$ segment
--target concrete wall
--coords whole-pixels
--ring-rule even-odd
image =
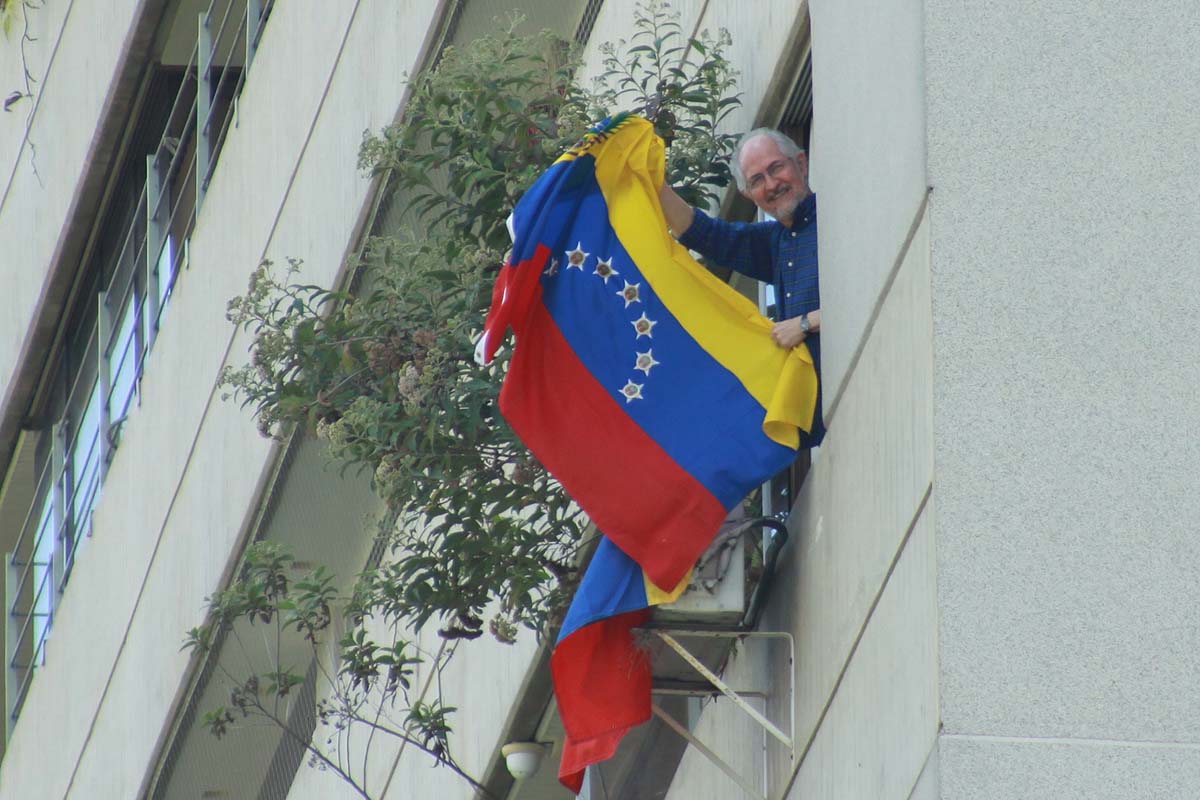
[[[5,286],[0,301],[0,411],[8,403],[15,388],[14,374],[29,343],[32,322],[38,317],[49,276],[49,269],[62,240],[92,155],[93,141],[121,63],[122,50],[133,33],[139,9],[144,3],[137,0],[114,0],[106,3],[48,3],[30,10],[30,34],[39,40],[25,45],[29,70],[35,81],[35,99],[22,99],[0,118],[0,278]],[[20,53],[21,25],[19,17],[8,38],[0,38],[0,94],[25,90]]]
[[[67,4],[57,4],[29,14],[29,36],[37,41],[24,42],[24,56],[22,52],[22,36],[23,24],[21,14],[17,13],[13,19],[10,31],[6,37],[0,34],[0,79],[5,99],[13,92],[23,92],[25,88],[24,70],[27,65],[30,75],[39,83],[32,85],[40,91],[42,106],[40,114],[48,118],[55,103],[51,98],[56,92],[44,91],[59,80],[66,81],[65,77],[55,79],[54,74],[62,67],[61,75],[65,76],[74,55],[66,50],[54,70],[48,70],[48,65],[52,64],[56,45],[68,19]],[[18,159],[18,151],[25,144],[26,122],[38,118],[29,114],[38,106],[26,98],[11,106],[4,124],[0,126],[0,172],[5,184],[10,180]],[[61,86],[55,87],[60,95],[69,89]],[[104,44],[104,49],[112,49],[111,41]],[[91,131],[81,131],[81,136],[86,136]],[[137,4],[127,3],[132,8]]]
[[[55,623],[44,668],[36,676],[0,773],[0,797],[128,798],[136,796],[184,676],[188,656],[179,652],[182,632],[201,621],[203,597],[215,589],[243,529],[272,448],[256,434],[248,414],[220,398],[214,386],[222,363],[242,363],[248,341],[224,320],[225,301],[245,288],[247,276],[262,257],[305,256],[307,278],[327,284],[335,278],[370,188],[354,166],[362,129],[379,127],[394,117],[403,87],[399,76],[413,67],[434,10],[432,3],[365,0],[314,9],[304,4],[280,4],[274,9],[240,103],[238,125],[231,130],[192,241],[190,268],[181,277],[147,368],[142,405],[132,412],[96,513],[94,537],[84,545]],[[113,43],[113,38],[95,34],[112,24],[106,16],[71,22],[88,29],[87,41]],[[31,310],[24,301],[16,306],[27,317]],[[53,221],[53,210],[34,205]]]
[[[467,774],[482,781],[490,758],[499,749],[501,732],[537,648],[536,639],[524,630],[514,646],[500,643],[487,634],[477,640],[461,643],[423,697],[425,703],[437,699],[439,682],[445,703],[460,709],[448,718],[453,730],[450,740],[452,756]],[[373,798],[474,798],[477,791],[464,779],[446,767],[437,767],[431,756],[410,745],[401,749],[395,739],[376,735],[368,761],[366,786]],[[334,800],[361,797],[333,772],[300,767],[288,796],[289,800]],[[430,624],[417,641],[429,661],[418,669],[413,687],[426,686],[435,657],[446,644]],[[353,764],[356,780],[362,775],[363,744],[369,731],[361,730],[354,734],[359,746],[352,748],[347,763]],[[547,757],[542,769],[556,769],[558,764]],[[319,728],[315,740],[327,733]]]
[[[848,377],[853,355],[864,339],[871,315],[900,256],[900,245],[908,235],[926,190],[922,18],[922,0],[901,0],[883,4],[861,0],[849,2],[814,0],[811,4],[813,48],[813,117],[811,183],[819,199],[822,312],[822,372],[827,410]]]
[[[497,738],[533,652],[529,635],[523,634],[520,645],[512,649],[484,640],[463,644],[463,649],[441,677],[447,699],[464,710],[455,717],[454,753],[468,773],[480,776],[500,742]],[[730,131],[749,127],[773,73],[771,67],[780,57],[797,12],[794,2],[773,0],[757,15],[738,14],[732,4],[712,2],[703,18],[699,17],[705,3],[686,0],[672,4],[681,12],[680,21],[686,36],[696,28],[730,28],[735,43],[727,55],[742,72],[739,84],[746,105],[726,123]],[[395,775],[387,796],[438,797],[471,797],[474,793],[462,779],[445,769],[431,769],[429,757],[409,747],[395,764]],[[597,46],[631,36],[631,3],[611,0],[602,6],[586,55],[585,81],[600,73],[602,57]],[[352,797],[351,790],[333,774],[302,768],[289,798]],[[395,749],[384,744],[371,759],[369,784],[381,790],[395,761]],[[558,753],[546,758],[542,770],[557,770]],[[431,652],[437,650],[437,639],[429,633],[423,634]],[[763,662],[748,658],[742,661],[761,670]],[[760,754],[756,749],[746,758],[758,758]],[[679,775],[689,774],[689,770],[681,769]]]
[[[767,656],[758,644],[741,647],[728,675],[736,682],[752,675],[765,659],[771,678],[768,717],[786,724],[788,677],[795,679],[796,752],[767,741],[764,776],[762,735],[747,735],[741,712],[727,702],[708,705],[696,734],[755,778],[771,797],[909,798],[920,781],[921,792],[936,792],[936,769],[926,770],[938,730],[936,593],[933,488],[929,225],[925,209],[922,5],[915,0],[885,6],[866,2],[812,3],[814,99],[812,181],[819,198],[823,369],[829,432],[790,518],[791,540],[761,629],[788,631],[796,638],[796,663],[790,666],[779,650]],[[734,784],[693,750],[688,750],[671,790],[670,798],[726,798],[740,795]]]
[[[772,678],[769,717],[777,722],[789,719],[784,697],[789,673],[795,677],[796,755],[771,742],[767,748],[767,787],[773,796],[790,786],[789,797],[845,797],[908,798],[934,746],[938,724],[936,591],[931,493],[933,472],[930,386],[928,236],[923,223],[889,292],[790,521],[793,538],[779,567],[780,576],[761,629],[789,631],[796,641],[796,664],[790,667],[779,651],[769,657],[760,649],[743,648],[730,679],[741,680],[741,661],[767,657]],[[704,713],[697,734],[719,753],[753,767],[761,739],[748,740],[738,723],[741,712],[727,704],[713,704]],[[694,751],[688,751],[669,796],[680,798],[727,798],[737,789]]]
[[[938,547],[942,630],[943,798],[1180,798],[1200,795],[1197,657],[1200,633],[1197,623],[1200,504],[1193,481],[1200,456],[1194,429],[1200,415],[1195,254],[1200,243],[1200,117],[1200,62],[1193,55],[1198,31],[1194,4],[1176,0],[996,4],[926,0],[926,68],[933,274]]]
[[[794,634],[798,661],[788,666],[755,645],[739,648],[728,676],[749,681],[792,673],[798,690],[789,710],[777,683],[765,706],[775,720],[796,712],[796,753],[766,745],[727,702],[708,704],[696,730],[772,792],[798,798],[1186,798],[1200,793],[1200,730],[1195,719],[1197,564],[1194,420],[1200,417],[1195,325],[1200,302],[1189,281],[1200,242],[1198,167],[1200,79],[1193,8],[1182,0],[996,4],[945,0],[812,0],[814,114],[812,183],[819,193],[828,436],[791,518],[792,540],[764,627]],[[426,1],[323,4],[318,22],[304,3],[276,5],[193,241],[191,269],[182,277],[96,515],[96,534],[84,547],[0,775],[0,797],[136,797],[186,670],[177,645],[227,565],[271,451],[239,410],[213,392],[220,365],[241,362],[246,344],[223,320],[224,306],[262,256],[304,255],[312,281],[333,279],[369,191],[353,165],[360,133],[390,120],[435,8]],[[47,66],[33,132],[51,147],[39,187],[11,120],[0,126],[0,267],[7,284],[0,316],[0,385],[8,385],[57,245],[136,3],[44,6],[42,39]],[[476,644],[443,675],[447,693],[472,711],[456,753],[476,775],[485,767],[532,646]],[[747,14],[734,2],[684,0],[683,27],[730,27],[747,106],[730,126],[744,129],[757,109],[797,10],[794,3],[773,0]],[[396,780],[412,796],[469,796],[459,779],[406,752]],[[687,753],[670,793],[673,798],[730,798],[737,790],[694,752]],[[628,36],[628,2],[606,2],[591,41]],[[293,798],[341,796],[329,775],[302,769]],[[392,767],[387,748],[370,767],[375,783]]]
[[[730,32],[732,43],[725,56],[740,73],[737,83],[744,104],[723,123],[723,131],[740,132],[752,127],[754,116],[767,90],[798,13],[803,13],[803,6],[792,0],[755,0],[753,14],[745,13],[745,6],[732,0],[672,0],[670,5],[679,12],[679,20],[685,39],[695,31],[716,34],[722,27]],[[603,56],[596,48],[606,42],[616,43],[633,35],[632,10],[635,4],[627,0],[609,0],[601,6],[585,57],[584,79],[588,81],[602,73]]]

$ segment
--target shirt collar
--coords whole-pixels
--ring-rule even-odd
[[[793,215],[791,229],[797,229],[805,227],[813,222],[816,218],[816,198],[815,194],[810,192],[801,202],[797,207]]]

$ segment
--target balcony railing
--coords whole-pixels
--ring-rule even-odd
[[[196,42],[155,150],[146,156],[146,179],[136,200],[134,217],[102,274],[113,276],[97,298],[97,312],[89,329],[69,332],[68,337],[86,342],[77,363],[68,365],[61,417],[38,441],[40,468],[22,529],[7,559],[6,604],[10,617],[6,632],[8,731],[20,713],[36,670],[43,665],[57,607],[83,543],[91,534],[91,517],[132,407],[140,400],[141,380],[180,275],[188,266],[188,244],[224,143],[272,4],[269,0],[213,0],[199,17]]]

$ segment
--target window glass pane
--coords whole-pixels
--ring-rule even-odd
[[[69,485],[72,492],[69,502],[75,527],[74,536],[69,537],[74,541],[87,532],[90,522],[90,515],[98,496],[100,446],[100,399],[98,382],[94,382],[88,401],[76,427],[76,433],[68,454],[70,477]]]
[[[131,302],[126,305],[118,326],[111,353],[109,355],[110,387],[109,405],[111,418],[114,422],[124,417],[129,407],[135,385],[137,356],[135,344],[135,330],[136,304]]]
[[[54,591],[52,566],[57,534],[57,522],[54,510],[54,490],[47,492],[41,507],[32,567],[30,594],[32,601],[30,612],[33,616],[32,625],[32,638],[29,644],[33,664],[38,665],[44,664],[44,652],[41,648],[49,626]]]
[[[172,239],[168,236],[160,253],[157,269],[158,273],[158,283],[160,319],[170,293],[174,277],[174,253],[175,249]],[[154,325],[154,320],[149,322]]]

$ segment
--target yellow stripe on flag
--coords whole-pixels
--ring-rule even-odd
[[[609,209],[610,221],[620,241],[663,303],[700,346],[732,372],[765,410],[763,432],[775,442],[794,448],[799,446],[798,429],[809,430],[817,395],[817,381],[811,356],[804,345],[789,351],[778,347],[771,338],[772,323],[758,311],[755,305],[700,265],[670,236],[657,194],[665,178],[664,145],[649,122],[636,118],[628,120],[596,149],[596,176]]]
[[[648,605],[652,606],[673,603],[686,591],[691,579],[693,570],[689,569],[687,573],[674,589],[669,592],[660,589],[643,571],[643,576]]]

